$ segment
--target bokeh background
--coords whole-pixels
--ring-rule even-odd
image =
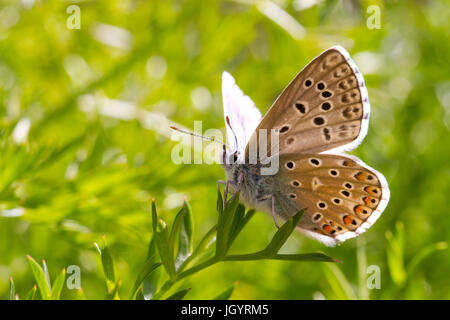
[[[2,0],[0,4],[0,298],[6,298],[9,290],[9,276],[13,276],[18,294],[22,295],[33,286],[34,280],[26,258],[27,253],[37,260],[45,259],[52,278],[68,265],[79,265],[82,272],[81,285],[88,300],[106,298],[106,287],[99,256],[93,244],[105,235],[115,260],[118,275],[122,280],[121,292],[128,292],[145,258],[151,233],[150,199],[155,196],[160,215],[170,223],[186,195],[193,209],[195,242],[216,222],[216,181],[225,175],[219,165],[176,165],[171,160],[171,151],[176,143],[170,139],[169,125],[176,123],[192,129],[195,120],[203,120],[203,129],[224,128],[221,95],[221,73],[225,69],[234,75],[239,86],[252,98],[263,113],[297,72],[325,48],[338,44],[349,51],[364,75],[372,107],[369,131],[365,140],[353,153],[385,175],[391,188],[391,202],[378,222],[364,235],[335,248],[328,248],[296,233],[283,248],[284,252],[296,253],[321,251],[343,262],[339,264],[268,261],[221,263],[186,279],[181,285],[192,289],[185,298],[208,300],[238,280],[232,299],[450,299],[450,256],[447,248],[450,226],[449,196],[450,192],[450,10],[446,1],[333,1],[327,0],[155,1],[133,0],[74,1]],[[275,231],[272,218],[259,212],[240,236],[232,249],[234,253],[245,253],[263,248]],[[367,266],[379,266],[381,289],[367,289]],[[81,29],[70,29],[72,15],[66,10],[72,3],[80,7]],[[72,298],[74,293],[65,287],[62,298]],[[379,8],[380,28],[372,23]]]

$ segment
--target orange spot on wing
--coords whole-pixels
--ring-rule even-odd
[[[376,199],[372,197],[364,197],[364,203],[365,201],[366,205],[369,205],[373,203],[373,199],[374,200]]]
[[[348,216],[344,216],[343,220],[345,225],[351,225],[353,221],[353,218],[351,216],[347,215]]]
[[[354,212],[359,215],[363,213],[364,209],[361,205],[359,205],[354,208]]]
[[[346,160],[344,160],[342,164],[343,164],[343,166],[349,167],[353,167],[355,166],[353,162]]]
[[[373,196],[379,195],[379,193],[380,193],[378,188],[372,186],[368,186],[363,189],[369,194]]]
[[[323,229],[327,234],[331,234],[333,229],[330,225],[325,225],[324,224]]]

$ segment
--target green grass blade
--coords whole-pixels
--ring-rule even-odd
[[[12,276],[10,278],[10,288],[8,298],[8,300],[15,300],[16,297],[15,286]]]
[[[41,299],[46,300],[50,299],[51,295],[51,292],[46,279],[45,273],[43,269],[32,257],[28,255],[27,258],[34,277],[38,286],[41,297]]]
[[[35,285],[31,288],[33,289],[30,289],[26,295],[25,294],[24,300],[35,300],[37,290],[37,286]]]
[[[48,268],[44,259],[43,258],[42,262],[45,278],[45,279],[50,290],[50,293],[52,290],[51,281],[49,273]]]
[[[104,243],[103,248],[99,248],[101,247],[96,243],[94,243],[94,244],[99,252],[100,253],[103,270],[106,278],[107,282],[111,283],[115,283],[115,275],[113,258],[109,248],[106,243],[105,238],[106,237],[103,237]]]
[[[64,267],[63,269],[56,279],[55,279],[51,293],[51,299],[54,300],[59,300],[60,298],[61,293],[65,283],[65,281],[66,271]]]

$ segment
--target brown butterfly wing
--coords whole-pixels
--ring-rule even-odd
[[[337,243],[356,236],[370,227],[378,218],[387,205],[390,194],[386,180],[382,174],[371,168],[355,157],[330,154],[289,154],[280,156],[280,169],[278,173],[278,180],[283,181],[286,185],[289,201],[295,201],[299,209],[306,208],[306,212],[297,226],[311,236],[329,245]]]
[[[271,150],[270,139],[270,129],[279,129],[279,154],[292,153],[318,153],[331,150],[349,150],[361,142],[367,132],[370,107],[366,88],[361,74],[345,49],[338,47],[333,47],[322,53],[303,69],[289,84],[277,99],[258,126],[249,143],[255,142],[258,137],[259,129],[267,129],[268,137],[268,149]],[[249,144],[246,149],[246,160],[249,160]]]

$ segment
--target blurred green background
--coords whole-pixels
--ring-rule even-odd
[[[449,196],[450,192],[450,11],[447,1],[331,1],[327,0],[235,1],[155,1],[133,0],[74,1],[2,0],[0,6],[0,299],[6,298],[9,290],[9,276],[13,276],[19,296],[28,291],[35,283],[25,255],[46,260],[51,275],[56,276],[64,266],[79,265],[82,273],[81,285],[88,299],[104,299],[107,293],[99,256],[93,244],[105,234],[112,251],[123,292],[128,292],[145,258],[151,233],[150,200],[155,196],[159,214],[170,223],[186,195],[193,209],[195,242],[216,222],[216,181],[225,175],[219,165],[176,165],[171,160],[171,151],[176,143],[170,139],[169,124],[177,123],[192,129],[195,120],[203,120],[203,129],[224,128],[221,95],[221,72],[227,69],[264,114],[284,87],[300,69],[324,49],[339,44],[349,51],[364,75],[372,107],[368,136],[353,153],[386,176],[392,192],[388,209],[368,232],[335,248],[328,248],[296,233],[283,248],[284,252],[296,253],[321,251],[343,262],[338,264],[267,261],[221,263],[186,279],[181,286],[193,288],[185,298],[208,300],[238,280],[232,299],[450,299],[450,256],[447,248],[450,226]],[[258,213],[237,240],[231,252],[244,253],[263,248],[276,229],[270,216]],[[371,264],[379,267],[381,289],[368,289],[366,284]],[[72,13],[65,11],[72,3],[80,7],[81,29],[70,29]],[[62,298],[72,298],[75,292],[64,288]],[[378,8],[380,13],[380,29],[373,24]]]

